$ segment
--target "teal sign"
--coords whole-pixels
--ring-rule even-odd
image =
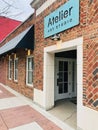
[[[46,38],[50,36],[58,33],[70,28],[79,24],[79,0],[69,0],[69,1],[50,14],[44,18],[44,38]]]

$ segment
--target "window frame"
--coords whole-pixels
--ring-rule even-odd
[[[9,65],[8,78],[10,80],[12,80],[12,59],[9,59]]]
[[[26,61],[26,85],[30,87],[33,87],[33,74],[34,62],[33,58],[35,57],[31,56],[27,56]],[[32,70],[28,70],[28,61],[29,57],[31,59],[32,57],[32,63],[33,61],[32,65],[33,64]],[[28,81],[28,71],[32,72],[32,83],[31,85]]]
[[[16,67],[16,63],[15,65],[16,61],[18,62],[18,59],[19,58],[15,58],[14,61],[14,80],[16,82],[18,82],[18,63],[17,64],[17,69]],[[16,74],[17,74],[17,76],[15,76]],[[17,73],[16,72],[17,70]],[[17,77],[17,80],[16,78]]]

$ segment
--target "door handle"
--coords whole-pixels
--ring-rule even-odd
[[[57,76],[59,76],[59,73],[57,73]]]

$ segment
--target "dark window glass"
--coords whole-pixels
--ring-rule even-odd
[[[68,82],[68,72],[64,72],[64,82]]]
[[[63,84],[61,83],[59,83],[59,88],[58,86],[59,92],[59,94],[62,94],[63,92]]]
[[[68,83],[64,83],[64,93],[67,93],[68,91]]]
[[[59,72],[59,82],[63,82],[63,72]]]
[[[59,71],[63,71],[63,61],[59,61]]]
[[[66,61],[64,61],[64,71],[68,71],[68,62]]]

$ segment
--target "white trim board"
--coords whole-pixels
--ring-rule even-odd
[[[41,7],[36,10],[36,16],[37,16],[41,13],[47,8],[55,2],[57,0],[50,0],[52,1],[48,0],[45,2],[44,3]]]

